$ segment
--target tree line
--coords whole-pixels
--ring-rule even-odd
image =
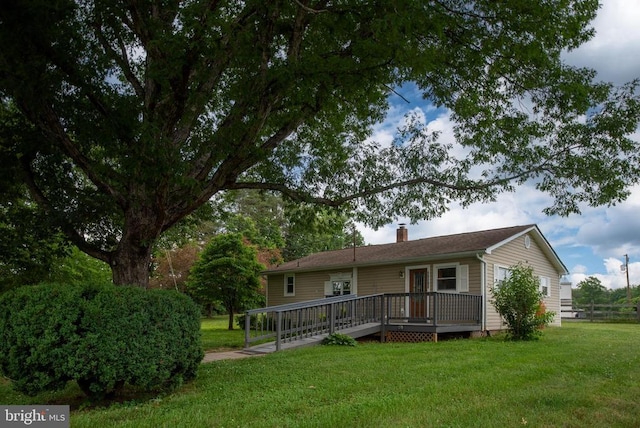
[[[577,283],[576,289],[572,289],[572,297],[573,303],[581,306],[585,306],[593,304],[628,304],[627,292],[627,288],[607,289],[598,278],[591,276]],[[640,286],[631,284],[629,288],[631,300],[631,304],[635,305],[640,302]]]

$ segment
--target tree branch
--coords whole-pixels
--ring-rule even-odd
[[[468,192],[484,190],[497,186],[503,185],[510,182],[547,169],[545,161],[537,167],[508,176],[504,177],[498,177],[492,180],[486,181],[469,181],[470,184],[452,184],[426,177],[421,177],[395,182],[390,184],[372,187],[368,189],[335,199],[317,196],[315,196],[303,191],[294,189],[283,184],[278,183],[256,182],[237,182],[226,185],[224,190],[238,190],[242,189],[265,190],[276,191],[288,197],[293,201],[319,204],[334,207],[339,206],[357,199],[382,193],[386,191],[392,190],[404,187],[409,187],[424,184],[449,190],[460,192]]]
[[[86,157],[69,137],[54,111],[49,106],[45,106],[41,111],[42,115],[36,122],[42,122],[41,129],[52,134],[54,140],[58,142],[65,152],[87,176],[97,187],[115,199],[120,206],[124,207],[127,203],[125,197],[99,175],[96,173],[96,166],[92,160]],[[27,107],[23,111],[29,111]]]
[[[144,99],[144,89],[141,82],[137,78],[134,73],[129,62],[126,47],[122,39],[118,36],[116,41],[120,50],[120,55],[115,51],[109,43],[105,36],[100,22],[94,22],[93,25],[96,36],[106,53],[113,58],[115,62],[119,65],[128,81],[132,86],[137,96]],[[115,35],[120,33],[114,28]]]
[[[111,253],[102,250],[88,243],[82,234],[80,234],[72,224],[67,221],[67,219],[61,216],[55,216],[56,223],[61,227],[65,234],[71,241],[75,245],[82,251],[95,258],[110,264]],[[35,180],[29,159],[22,157],[21,162],[26,184],[30,191],[30,193],[36,202],[48,212],[54,216],[56,211],[52,206],[49,200],[40,189]]]
[[[328,9],[315,9],[304,4],[299,0],[294,0],[294,1],[300,8],[306,12],[313,14],[318,14],[325,13],[329,11]]]

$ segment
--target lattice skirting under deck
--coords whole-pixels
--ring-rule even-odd
[[[437,333],[431,332],[421,332],[399,331],[388,331],[385,336],[386,342],[403,342],[407,343],[428,342],[437,342]]]

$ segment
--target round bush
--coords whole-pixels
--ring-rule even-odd
[[[49,390],[62,389],[70,379],[77,381],[83,391],[93,398],[101,398],[116,391],[126,383],[149,390],[169,391],[195,376],[203,355],[200,344],[200,310],[187,296],[174,291],[108,286],[47,284],[20,288],[0,296],[0,372],[12,381],[17,390],[30,395]]]

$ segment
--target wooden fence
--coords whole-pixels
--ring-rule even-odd
[[[597,303],[582,305],[573,305],[571,312],[562,314],[564,319],[571,319],[595,321],[633,321],[640,322],[640,303],[636,304],[619,304]]]

